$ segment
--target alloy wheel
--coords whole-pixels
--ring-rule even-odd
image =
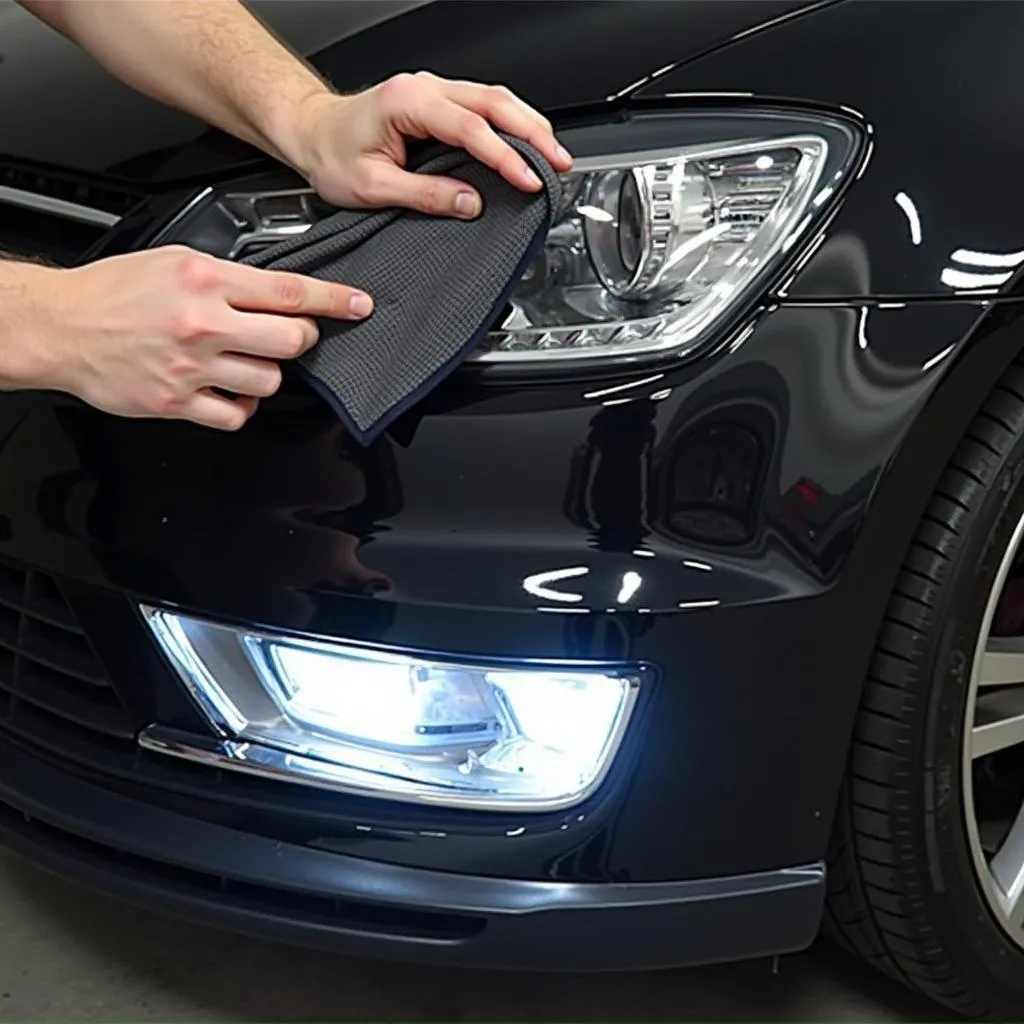
[[[1016,526],[994,580],[984,614],[967,695],[963,747],[963,790],[967,832],[977,879],[996,919],[1011,939],[1024,948],[1024,549],[1024,516]]]

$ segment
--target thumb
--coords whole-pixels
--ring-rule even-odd
[[[415,210],[429,215],[455,217],[462,219],[474,219],[482,213],[483,206],[481,198],[476,190],[465,182],[450,177],[426,175],[407,171],[394,164],[387,164],[375,169],[373,185],[368,198],[374,207],[398,206]]]

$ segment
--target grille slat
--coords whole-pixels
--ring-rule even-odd
[[[73,721],[79,726],[122,740],[133,740],[134,733],[115,694],[110,690],[108,699],[98,700],[92,691],[83,693],[61,680],[60,675],[47,669],[38,670],[34,668],[27,672],[21,672],[16,689],[9,688],[5,680],[0,679],[0,686],[19,701],[29,703],[42,710]],[[20,717],[20,708],[15,711],[15,718]]]
[[[66,632],[82,635],[82,630],[74,621],[68,609],[52,602],[42,601],[26,606],[23,602],[9,600],[4,594],[0,593],[0,606],[18,612],[25,610],[35,618],[43,622],[56,627]]]
[[[68,632],[82,635],[82,630],[73,613],[63,598],[55,582],[49,577],[38,572],[29,574],[0,563],[0,605],[17,612],[23,611],[35,618]]]
[[[23,618],[22,634],[16,642],[9,646],[13,653],[89,685],[108,689],[109,683],[103,670],[84,637],[66,632],[42,621]],[[1,632],[0,645],[8,646]]]
[[[83,631],[72,611],[63,597],[56,583],[49,576],[36,572],[29,576],[25,594],[25,611],[32,617],[67,632],[82,636]]]
[[[62,716],[54,715],[29,702],[11,697],[6,691],[0,689],[0,737],[5,731],[24,743],[34,754],[46,754],[54,763],[118,777],[134,778],[137,747],[133,738],[131,744],[113,740],[111,736],[96,731]],[[12,709],[5,718],[5,700]]]
[[[33,740],[42,731],[63,731],[72,747],[92,734],[102,742],[134,743],[135,727],[56,581],[47,574],[0,564],[0,727]]]

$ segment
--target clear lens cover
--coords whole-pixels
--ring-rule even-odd
[[[226,742],[221,749],[238,767],[275,765],[278,776],[313,784],[396,798],[501,809],[551,809],[573,805],[588,796],[603,779],[618,748],[635,701],[641,672],[568,665],[519,665],[503,667],[409,656],[328,642],[276,638],[151,609],[144,609],[149,627],[213,727]]]
[[[618,165],[613,159],[582,162],[565,180],[566,202],[541,254],[527,271],[501,322],[476,357],[488,361],[511,361],[663,351],[686,352],[722,312],[759,277],[771,260],[791,245],[820,186],[828,152],[827,140],[808,135],[780,138],[765,142],[738,142],[645,158],[641,153]]]

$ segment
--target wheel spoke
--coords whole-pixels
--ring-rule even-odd
[[[1024,576],[1021,572],[1024,547],[1024,517],[1019,519],[989,587],[979,644],[981,655],[976,658],[965,710],[961,768],[967,837],[976,877],[988,904],[1003,931],[1019,947],[1024,949],[1024,784],[1024,586]],[[1020,632],[1020,636],[992,635],[993,624],[999,633]]]
[[[979,695],[976,705],[975,722],[971,732],[971,757],[975,759],[1024,743],[1024,687],[1015,687],[1010,689],[993,691]]]
[[[1007,898],[1007,906],[1006,913],[1008,926],[1012,930],[1024,930],[1024,877],[1019,877],[1014,886],[1011,893]]]
[[[984,687],[1019,684],[1024,684],[1024,637],[989,638],[981,663],[978,685]]]
[[[1024,808],[1022,808],[1002,845],[989,864],[989,872],[996,889],[996,897],[1003,910],[1009,926],[1014,929],[1024,928]]]

